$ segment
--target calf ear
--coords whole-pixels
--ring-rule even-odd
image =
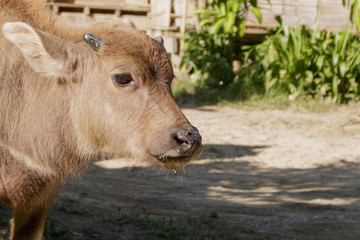
[[[70,54],[65,41],[56,37],[54,35],[37,30],[22,22],[14,22],[10,23],[5,23],[2,29],[4,36],[18,47],[21,51],[23,55],[33,69],[37,72],[42,73],[48,76],[59,77],[67,77],[74,69],[76,61],[75,57]]]

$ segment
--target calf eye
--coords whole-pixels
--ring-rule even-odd
[[[133,80],[132,76],[130,74],[122,73],[120,74],[114,74],[113,77],[113,81],[117,86],[121,86],[122,87],[127,85],[131,83]]]

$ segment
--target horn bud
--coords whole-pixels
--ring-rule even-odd
[[[93,50],[98,51],[99,51],[101,46],[102,46],[103,42],[102,38],[99,37],[90,33],[87,33],[83,35],[84,42],[85,41]]]
[[[163,40],[162,36],[157,36],[152,38],[157,41],[163,45],[164,43],[164,38]]]

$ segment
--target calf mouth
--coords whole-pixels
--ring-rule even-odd
[[[177,170],[185,167],[192,159],[201,155],[202,151],[201,147],[197,152],[192,155],[178,155],[180,156],[173,155],[169,155],[165,154],[155,158],[157,158],[157,159],[161,164],[163,166],[166,168],[173,170]]]
[[[157,158],[160,162],[166,163],[168,161],[174,161],[185,162],[189,162],[192,158],[193,157],[185,156],[161,156]]]
[[[192,127],[189,129],[181,129],[175,128],[170,135],[170,141],[162,146],[157,146],[150,150],[150,154],[158,160],[163,167],[173,170],[177,170],[185,167],[190,161],[192,159],[201,155],[202,151],[202,140],[201,136],[196,128]]]
[[[193,157],[185,156],[168,156],[162,155],[164,156],[157,157],[157,159],[163,167],[164,167],[171,170],[178,170],[185,167],[190,161],[192,158]]]

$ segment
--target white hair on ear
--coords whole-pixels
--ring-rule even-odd
[[[25,23],[21,22],[8,22],[3,25],[2,31],[5,37],[10,41],[17,45],[24,55],[31,57],[36,57],[40,55],[44,52],[46,52],[45,48],[44,48],[40,38],[34,29],[29,25]]]

